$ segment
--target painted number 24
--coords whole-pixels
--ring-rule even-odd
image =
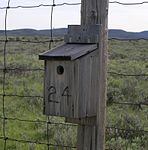
[[[48,89],[49,92],[48,97],[48,102],[59,103],[61,102],[57,101],[56,101],[52,99],[52,96],[56,94],[57,91],[55,87],[54,86],[50,86]],[[68,105],[69,103],[69,97],[72,96],[68,93],[70,93],[68,85],[67,88],[66,86],[61,94],[62,97],[66,97],[67,103]]]

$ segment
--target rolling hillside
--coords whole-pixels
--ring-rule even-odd
[[[123,30],[122,30],[113,29],[109,30],[109,38],[113,38],[128,39],[136,39],[143,38],[148,39],[148,31],[138,32],[127,32]],[[11,30],[7,31],[8,35],[15,36],[50,36],[50,30],[43,30],[27,29],[19,29],[17,30]],[[53,36],[56,37],[60,37],[64,35],[65,33],[66,35],[67,29],[65,28],[60,28],[58,29],[54,29],[53,32]],[[3,36],[4,35],[4,31],[2,30],[0,30],[0,36]]]

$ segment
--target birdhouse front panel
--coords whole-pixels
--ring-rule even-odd
[[[74,110],[74,99],[73,95],[74,87],[74,63],[70,61],[57,61],[51,60],[53,61],[46,61],[46,65],[45,72],[46,72],[45,79],[45,89],[44,93],[45,101],[45,113],[46,115],[63,116],[73,116]]]

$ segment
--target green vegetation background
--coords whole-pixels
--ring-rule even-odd
[[[32,41],[36,42],[49,40],[47,37],[9,37],[10,42],[7,43],[6,52],[6,62],[7,68],[21,68],[22,71],[14,70],[6,72],[5,91],[6,95],[19,95],[21,97],[16,96],[5,96],[4,110],[3,107],[3,70],[0,71],[0,137],[4,136],[4,122],[3,117],[5,112],[6,118],[10,118],[5,120],[5,129],[6,137],[19,140],[33,141],[41,143],[47,143],[47,117],[43,115],[42,105],[43,101],[42,97],[43,93],[43,78],[44,74],[43,70],[25,71],[22,69],[32,69],[43,68],[44,64],[43,61],[38,61],[38,54],[48,50],[49,43],[34,43],[18,42],[21,41]],[[116,74],[108,73],[108,82],[107,105],[107,113],[106,126],[116,127],[129,130],[120,130],[108,129],[106,133],[106,148],[114,150],[146,150],[148,146],[148,132],[143,132],[143,130],[148,131],[148,107],[145,105],[140,105],[143,103],[148,103],[148,76],[121,76]],[[122,73],[127,74],[148,74],[148,41],[142,40],[119,41],[115,40],[109,40],[109,51],[108,72]],[[64,145],[75,146],[76,144],[77,126],[66,126],[62,124],[56,124],[57,122],[64,123],[64,118],[50,117],[50,121],[56,123],[54,124],[49,124],[49,140],[51,144],[50,149],[53,150],[57,150],[57,148],[51,145]],[[40,144],[26,143],[7,140],[7,150],[47,150],[47,146],[44,144]],[[3,58],[4,42],[0,42],[0,68],[3,68],[4,63]],[[134,103],[141,103],[138,105],[117,105],[116,103],[123,102]],[[12,118],[16,118],[24,120],[31,120],[36,121],[41,120],[44,122],[30,122],[20,121]],[[0,150],[4,150],[4,140],[0,138]],[[55,42],[51,45],[54,47],[63,43],[62,41],[60,42]],[[68,148],[59,147],[58,150],[68,150]],[[0,37],[0,41],[4,39],[4,37]],[[28,97],[29,96],[40,96],[38,97]]]

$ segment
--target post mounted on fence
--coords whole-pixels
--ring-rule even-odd
[[[106,74],[107,68],[106,70],[107,62],[107,54],[108,26],[108,0],[90,0],[92,1],[86,0],[81,0],[82,4],[81,5],[81,25],[92,25],[99,24],[100,26],[99,34],[98,45],[96,56],[98,60],[96,65],[98,65],[98,68],[97,68],[99,76],[97,76],[98,84],[97,88],[98,96],[96,106],[96,124],[93,125],[95,126],[79,126],[78,135],[78,149],[81,150],[104,150],[105,148],[105,121],[106,93]]]
[[[106,104],[105,100],[106,96],[106,72],[107,50],[107,34],[108,30],[107,26],[108,6],[108,0],[82,0],[81,13],[81,25],[72,25],[68,26],[68,32],[64,39],[65,43],[61,46],[48,51],[44,53],[39,55],[39,58],[45,61],[45,69],[44,92],[44,114],[47,115],[58,116],[65,117],[67,122],[78,124],[78,129],[77,150],[104,150],[105,146],[104,142],[105,136],[105,108]]]

